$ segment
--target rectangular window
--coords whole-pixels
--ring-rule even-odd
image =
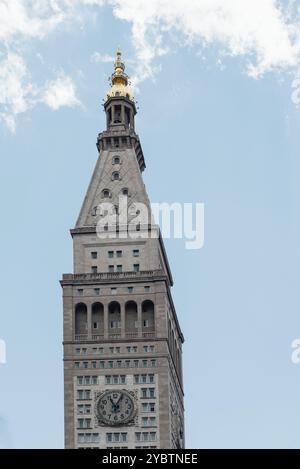
[[[111,273],[115,272],[114,271],[114,265],[109,265],[108,271]]]
[[[96,266],[92,266],[91,269],[92,274],[93,273],[97,273],[98,271],[98,267]]]
[[[92,433],[92,443],[99,443],[100,441],[100,435],[98,433],[94,433],[93,435]]]
[[[121,327],[121,325],[119,321],[110,321],[110,328],[113,329],[117,329]]]
[[[142,403],[142,412],[155,412],[155,403]]]
[[[149,326],[149,320],[144,320],[143,323],[143,327],[148,328]]]
[[[150,292],[150,286],[145,286],[144,289],[145,292]]]
[[[118,251],[117,252],[117,257],[120,258],[122,257],[122,251],[120,250]]]
[[[91,405],[87,404],[81,404],[77,406],[77,410],[78,414],[90,414],[91,412]]]
[[[115,288],[111,288],[111,293],[112,295],[116,295],[117,293],[117,288],[113,287]]]
[[[110,258],[114,258],[114,251],[108,251],[108,257]]]
[[[78,420],[77,424],[78,428],[91,428],[91,419],[78,419]]]
[[[93,376],[92,379],[92,383],[93,385],[97,385],[98,383],[98,377],[97,376]]]
[[[138,264],[134,264],[133,266],[134,272],[139,272],[140,268],[140,265]]]
[[[133,287],[128,287],[128,293],[132,293],[133,291]]]
[[[74,368],[78,369],[80,366],[80,362],[75,362],[74,364]]]
[[[105,368],[105,362],[101,361],[100,364],[100,368],[103,369]]]
[[[117,265],[117,272],[120,272],[118,273],[122,272],[122,265]]]
[[[97,259],[98,257],[98,253],[96,252],[91,252],[91,258],[93,259]]]
[[[89,400],[90,398],[90,390],[78,390],[77,393],[77,399],[80,400]]]
[[[83,289],[78,289],[77,291],[79,296],[83,296]]]
[[[142,388],[141,391],[141,397],[144,398],[154,398],[155,396],[155,388]]]
[[[115,442],[113,443],[127,442],[127,433],[107,433],[106,436],[106,440],[108,443]]]
[[[94,322],[93,325],[93,329],[95,330],[99,328],[98,322]]]
[[[100,295],[100,288],[95,288],[94,290],[94,294],[98,296]]]
[[[133,257],[139,257],[139,250],[137,249],[135,250],[133,250]]]
[[[83,368],[87,369],[88,367],[88,362],[83,362]]]

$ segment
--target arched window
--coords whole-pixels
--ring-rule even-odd
[[[104,333],[104,309],[103,305],[99,302],[92,304],[92,334],[97,335],[103,335]]]
[[[84,303],[80,303],[76,305],[75,310],[75,334],[78,335],[87,334],[87,307]]]
[[[151,300],[147,300],[142,303],[142,329],[143,333],[154,333],[155,329],[155,319],[154,308],[154,304]]]
[[[137,304],[133,301],[128,301],[125,305],[125,326],[126,336],[129,337],[136,337],[137,335],[138,328],[137,327],[138,315],[137,308]]]
[[[113,172],[112,176],[112,180],[116,181],[119,180],[120,180],[120,176],[119,172],[115,171],[116,172]]]
[[[115,166],[115,164],[120,164],[121,162],[121,160],[119,156],[114,156],[112,162]]]
[[[128,188],[123,188],[121,192],[123,194],[121,195],[128,196],[129,195],[129,191]]]
[[[104,189],[102,192],[102,197],[105,198],[110,198],[110,190],[108,189]]]

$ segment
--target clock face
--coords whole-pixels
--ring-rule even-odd
[[[135,409],[133,397],[126,391],[122,390],[110,390],[105,392],[100,396],[96,405],[97,415],[98,419],[103,423],[107,425],[122,425],[127,423],[134,418],[135,413]]]

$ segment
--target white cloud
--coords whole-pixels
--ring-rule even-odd
[[[13,134],[16,130],[16,117],[32,108],[39,103],[44,103],[53,110],[58,110],[61,106],[73,107],[81,104],[76,95],[75,86],[71,78],[63,73],[60,73],[58,77],[41,87],[33,84],[31,76],[24,61],[20,55],[10,52],[4,60],[0,64],[0,118]]]
[[[170,44],[170,33],[175,32],[179,41],[183,45],[190,45],[209,46],[213,44],[217,44],[222,55],[226,54],[233,57],[240,56],[245,56],[248,62],[247,69],[248,74],[253,77],[258,77],[272,70],[289,70],[300,66],[300,28],[297,8],[298,2],[293,1],[288,4],[272,0],[152,0],[114,0],[114,12],[117,17],[132,23],[132,38],[135,45],[137,57],[144,64],[138,72],[137,81],[152,76],[152,62],[155,57],[165,52],[165,46],[168,40],[169,48],[178,46],[174,41]]]
[[[91,57],[91,61],[95,63],[113,63],[115,60],[115,56],[111,56],[107,54],[101,54],[98,52],[94,52]]]
[[[31,106],[32,98],[35,93],[34,87],[30,82],[30,76],[25,63],[22,57],[15,53],[10,52],[5,59],[0,62],[0,106],[1,111],[0,115],[3,120],[11,131],[14,132],[16,127],[15,116],[28,110]]]
[[[41,101],[48,105],[52,110],[57,110],[61,107],[67,106],[68,107],[74,107],[80,105],[80,102],[76,96],[75,87],[70,77],[63,74],[56,79],[52,81],[46,85],[45,90],[42,96]]]
[[[143,80],[154,77],[160,69],[158,58],[181,47],[194,46],[198,57],[203,56],[207,47],[213,46],[216,53],[215,63],[224,63],[224,56],[244,58],[245,69],[249,76],[257,78],[271,71],[288,71],[297,72],[300,68],[300,43],[299,0],[50,0],[0,0],[0,117],[12,131],[15,127],[15,119],[18,114],[26,112],[38,103],[42,102],[54,110],[64,106],[74,106],[80,104],[71,77],[63,73],[38,86],[31,74],[25,57],[28,53],[27,43],[44,40],[59,28],[73,35],[67,25],[80,21],[83,26],[86,19],[83,13],[89,9],[110,5],[116,19],[127,22],[131,28],[131,40],[135,49],[135,72],[131,82],[136,86]],[[92,57],[93,62],[109,62],[114,59],[110,55],[95,53]]]

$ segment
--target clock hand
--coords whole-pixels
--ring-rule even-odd
[[[116,405],[113,401],[111,397],[109,398],[112,404],[112,411],[115,412],[116,410]]]
[[[120,394],[120,396],[116,403],[116,405],[119,403],[123,396],[123,394]]]

